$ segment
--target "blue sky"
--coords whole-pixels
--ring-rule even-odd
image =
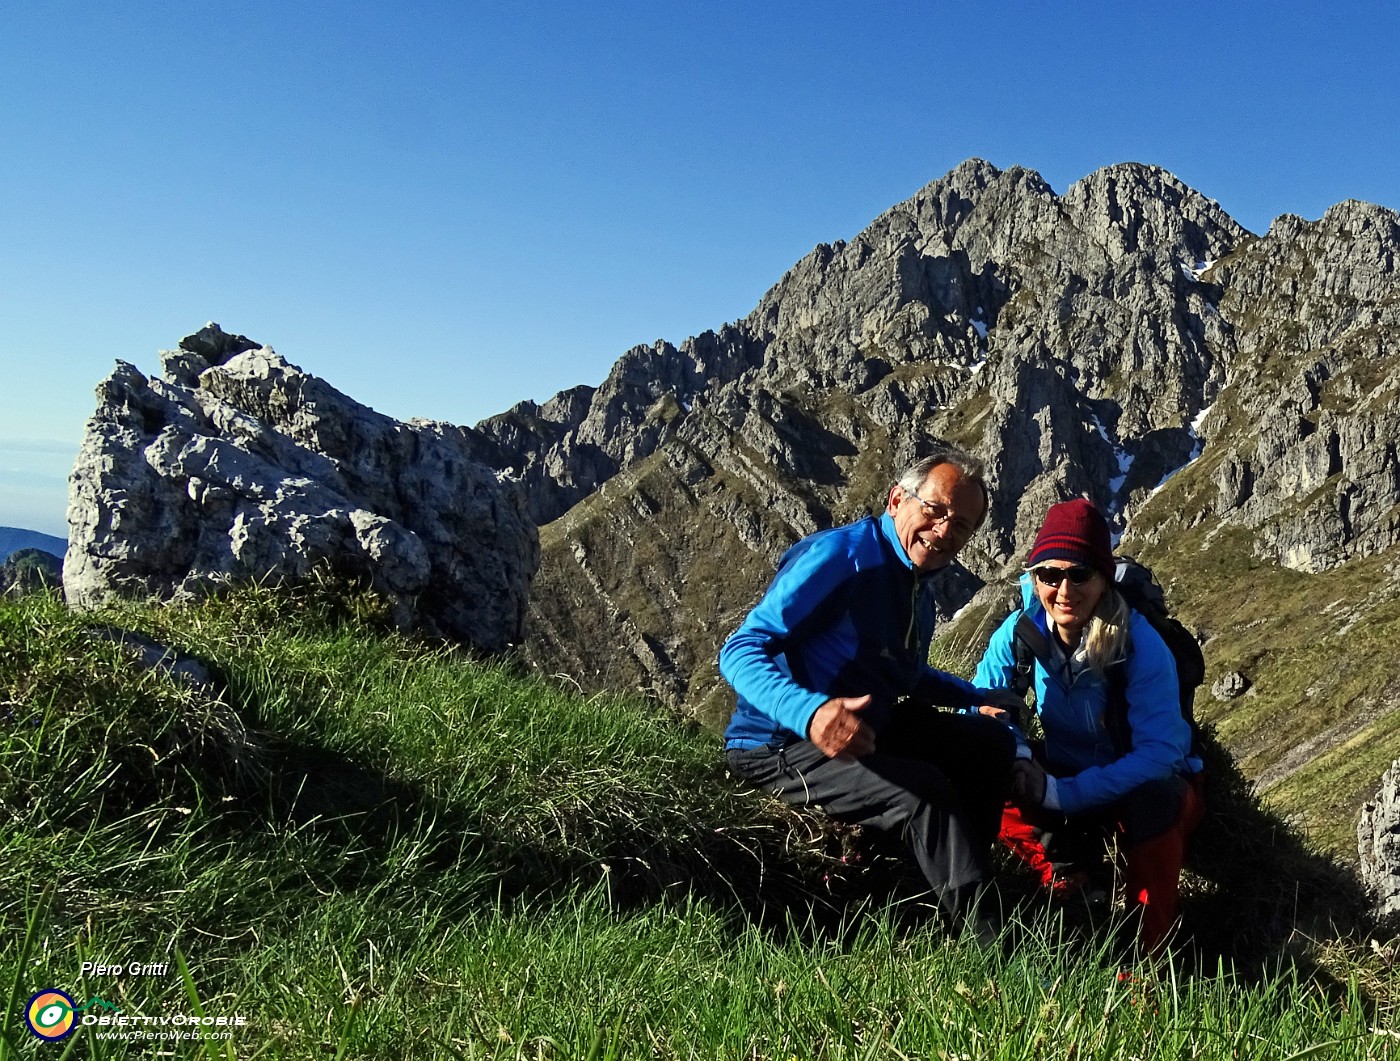
[[[1166,167],[1258,233],[1283,211],[1313,218],[1344,197],[1400,208],[1400,15],[1392,4],[936,2],[575,3],[74,1],[0,7],[0,523],[63,534],[64,478],[100,382],[118,357],[157,372],[156,352],[211,319],[255,338],[381,412],[471,423],[525,399],[600,380],[624,349],[662,337],[674,341],[746,315],[767,288],[816,243],[851,237],[881,212],[970,156],[1037,169],[1058,191],[1105,164],[1136,160]]]

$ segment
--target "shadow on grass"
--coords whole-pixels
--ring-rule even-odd
[[[1268,980],[1290,965],[1305,982],[1339,1006],[1360,1002],[1377,1021],[1395,1005],[1388,987],[1373,993],[1359,974],[1368,957],[1367,942],[1383,929],[1374,916],[1372,900],[1353,871],[1317,849],[1262,803],[1232,757],[1206,725],[1201,735],[1206,774],[1206,813],[1188,848],[1182,905],[1186,965],[1208,975],[1223,966],[1249,982]],[[1354,991],[1344,977],[1359,980]]]
[[[1201,879],[1204,887],[1188,888],[1185,907],[1189,926],[1202,956],[1227,958],[1243,969],[1271,960],[1302,942],[1353,937],[1374,930],[1369,897],[1354,874],[1330,857],[1312,849],[1300,835],[1262,804],[1234,761],[1208,727],[1202,736],[1206,773],[1206,815],[1190,843],[1186,867]]]
[[[436,798],[421,788],[322,745],[266,739],[258,769],[235,778],[207,776],[200,780],[211,791],[232,792],[237,809],[222,814],[223,828],[297,833],[319,855],[303,868],[320,889],[361,889],[404,877],[393,852],[407,840],[415,850],[415,881],[431,891],[450,918],[490,905],[509,907],[521,901],[535,910],[603,884],[612,907],[621,914],[666,901],[704,900],[714,908],[733,911],[738,925],[755,924],[774,936],[832,940],[852,929],[851,910],[896,901],[911,925],[936,916],[918,877],[896,842],[797,813],[755,791],[742,821],[705,820],[676,808],[610,820],[559,820],[557,834],[548,845],[531,839],[533,825]],[[717,766],[715,784],[732,784]]]
[[[676,828],[676,817],[644,812],[618,821],[560,821],[561,843],[547,845],[528,841],[520,823],[437,800],[417,786],[395,779],[335,751],[311,745],[273,744],[257,792],[244,791],[242,804],[260,805],[273,821],[324,836],[338,856],[332,877],[344,887],[376,881],[396,840],[417,830],[430,837],[423,867],[439,873],[474,864],[482,873],[475,887],[458,896],[463,903],[560,899],[605,881],[613,905],[623,911],[686,895],[736,910],[744,919],[778,933],[840,934],[854,905],[891,906],[912,928],[936,916],[921,878],[898,838],[829,822],[816,813],[794,811],[758,792],[745,792],[741,800],[753,800],[743,821],[691,820]],[[1192,965],[1206,971],[1224,962],[1242,976],[1264,973],[1282,958],[1302,960],[1311,942],[1358,937],[1374,929],[1366,894],[1351,873],[1307,844],[1259,802],[1226,751],[1207,733],[1207,815],[1191,842],[1182,908]],[[1026,907],[1043,900],[1013,869],[1000,875],[1009,904]],[[737,785],[717,768],[715,783]]]

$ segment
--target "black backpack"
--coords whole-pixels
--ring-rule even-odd
[[[1194,715],[1195,690],[1205,681],[1205,662],[1198,640],[1168,610],[1163,591],[1150,570],[1130,557],[1117,557],[1114,584],[1130,607],[1143,615],[1162,638],[1174,658],[1179,686],[1181,714],[1191,728],[1191,753],[1200,755],[1200,734]],[[1013,645],[1016,667],[1012,689],[1024,698],[1031,685],[1033,666],[1038,657],[1049,670],[1053,658],[1048,640],[1023,610],[1016,623]],[[1105,723],[1120,755],[1128,753],[1132,747],[1126,692],[1126,658],[1111,665],[1106,672],[1109,691]]]

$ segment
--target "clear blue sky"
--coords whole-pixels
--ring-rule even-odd
[[[1395,4],[1037,2],[969,4],[864,1],[636,3],[320,2],[39,2],[0,7],[0,523],[63,534],[64,477],[93,404],[92,390],[120,357],[153,374],[157,351],[211,319],[273,346],[289,359],[384,413],[473,423],[518,401],[601,380],[625,348],[663,338],[675,341],[745,315],[784,271],[819,242],[851,237],[881,212],[970,156],[1037,169],[1058,191],[1103,165],[1136,160],[1166,167],[1258,233],[1283,211],[1312,218],[1349,196],[1400,208],[1400,15]]]

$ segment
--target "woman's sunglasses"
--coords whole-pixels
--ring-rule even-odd
[[[1093,578],[1096,573],[1093,569],[1081,566],[1075,566],[1067,568],[1037,567],[1031,572],[1041,584],[1050,587],[1058,587],[1066,577],[1073,585],[1083,585]]]

